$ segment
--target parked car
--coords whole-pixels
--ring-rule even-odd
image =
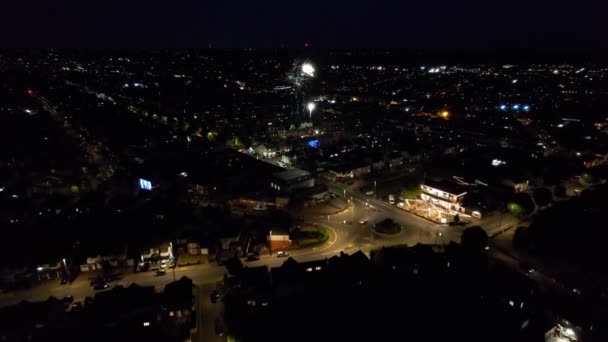
[[[246,261],[253,261],[260,260],[260,256],[256,254],[250,254],[246,259]]]
[[[210,295],[210,299],[212,303],[217,303],[219,301],[220,297],[220,296],[217,290],[213,290]]]
[[[92,286],[94,290],[101,290],[109,288],[111,286],[106,282],[97,282],[92,285]]]
[[[276,253],[277,257],[285,257],[289,256],[289,253],[286,251],[279,251]]]
[[[71,312],[77,312],[82,311],[83,307],[83,304],[80,302],[75,302],[77,303],[73,303],[71,307]]]
[[[220,320],[221,319],[216,319],[215,322],[215,331],[218,336],[224,336],[225,332],[223,325]]]

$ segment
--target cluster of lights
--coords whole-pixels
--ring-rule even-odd
[[[499,107],[500,110],[505,111],[509,110],[509,109],[517,111],[522,110],[526,112],[530,111],[530,105],[526,105],[514,104],[513,105],[501,104]]]
[[[427,71],[430,73],[438,73],[446,69],[446,66],[442,66],[437,68],[432,68]],[[422,70],[424,70],[423,68]]]

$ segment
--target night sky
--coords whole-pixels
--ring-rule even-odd
[[[11,6],[0,11],[0,42],[2,47],[208,47],[210,43],[214,47],[302,47],[306,41],[313,47],[321,48],[378,47],[490,49],[501,48],[529,48],[551,50],[583,50],[606,51],[608,26],[603,20],[606,12],[601,7],[601,1],[568,1],[562,5],[557,1],[490,1],[455,0],[415,1],[277,1],[208,1],[74,0],[44,0],[40,1],[15,1]]]

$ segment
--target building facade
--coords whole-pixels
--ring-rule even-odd
[[[465,213],[466,209],[462,205],[462,201],[467,192],[458,185],[456,184],[445,182],[426,182],[420,185],[422,192],[421,199],[436,206],[440,207],[451,213]]]

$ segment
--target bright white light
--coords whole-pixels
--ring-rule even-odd
[[[32,112],[30,109],[25,109],[24,111],[29,114],[33,113]]]
[[[310,111],[308,112],[312,112],[315,108],[316,107],[315,103],[311,102],[307,104],[307,109]]]
[[[40,272],[43,270],[43,267],[37,267],[37,271]]]
[[[302,73],[308,76],[313,77],[315,72],[315,69],[312,64],[308,63],[306,63],[302,65]]]
[[[146,327],[150,326],[150,322],[143,322],[143,326]]]
[[[575,339],[576,335],[572,328],[567,328],[564,330],[564,334],[568,336],[573,337],[574,337]]]
[[[3,186],[1,187],[0,188],[0,192],[3,192],[5,189],[5,187]]]
[[[512,83],[514,84],[518,82],[518,81],[519,80],[515,79],[511,81],[513,82]]]
[[[498,166],[506,164],[506,162],[498,159],[493,159],[491,163],[493,167],[494,166]]]

